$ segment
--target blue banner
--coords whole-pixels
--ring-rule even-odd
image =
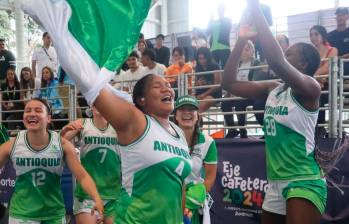
[[[213,224],[235,223],[244,224],[255,224],[260,223],[262,210],[261,209],[265,193],[268,187],[266,176],[264,141],[260,140],[238,139],[223,139],[217,141],[218,155],[218,168],[216,182],[210,193],[214,201],[211,211],[211,220]],[[349,151],[348,151],[332,171],[329,176],[341,189],[342,193],[330,183],[328,183],[328,196],[326,212],[323,216],[322,224],[336,223],[337,224],[349,224]],[[320,149],[332,149],[334,140],[328,139],[324,139],[319,141]]]

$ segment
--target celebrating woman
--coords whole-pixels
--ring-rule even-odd
[[[62,129],[61,134],[65,139],[72,140],[74,137],[79,136],[80,159],[83,166],[96,183],[98,191],[104,203],[105,216],[104,223],[107,224],[113,224],[116,212],[116,207],[121,185],[120,157],[117,148],[116,132],[101,115],[95,107],[92,107],[93,119],[80,119],[70,123]],[[79,224],[97,224],[97,216],[91,216],[91,211],[93,208],[93,202],[91,199],[82,188],[79,183],[75,189],[74,197],[74,213],[76,216],[76,222]]]
[[[66,140],[61,138],[58,133],[48,130],[47,127],[51,120],[50,109],[49,105],[43,100],[34,98],[25,105],[23,120],[26,130],[20,131],[15,139],[11,140],[0,146],[0,166],[4,165],[10,158],[16,171],[16,185],[10,202],[9,215],[10,213],[9,224],[30,223],[30,224],[39,223],[51,223],[53,224],[64,223],[65,215],[65,210],[63,198],[60,185],[63,168],[63,164],[66,163],[77,180],[81,185],[84,190],[94,201],[93,210],[97,210],[102,219],[103,213],[103,204],[92,179],[80,164],[76,156],[74,146]]]
[[[199,128],[199,116],[198,111],[199,107],[199,103],[194,97],[187,95],[178,98],[176,102],[175,117],[175,121],[184,132],[186,139],[188,143],[193,163],[192,168],[192,172],[186,180],[187,184],[186,191],[186,208],[190,209],[192,213],[191,224],[199,224],[206,223],[210,216],[208,206],[206,200],[206,192],[209,192],[214,184],[217,170],[217,151],[215,141],[209,136],[201,132]],[[191,202],[192,200],[200,203],[200,205]],[[204,171],[204,175],[202,175],[202,171]]]
[[[269,224],[313,224],[320,223],[321,215],[325,210],[327,193],[326,183],[322,176],[321,169],[314,157],[315,145],[314,138],[321,91],[320,85],[313,77],[320,63],[320,57],[315,47],[305,43],[298,43],[290,47],[284,54],[274,38],[260,9],[258,0],[248,0],[249,21],[243,21],[240,28],[239,37],[230,56],[229,61],[226,65],[222,84],[223,88],[235,95],[246,98],[261,99],[268,97],[264,117],[264,129],[266,145],[267,175],[269,182],[269,188],[264,199],[262,218],[262,223]],[[284,81],[283,85],[272,81],[265,82],[237,81],[239,59],[247,40],[255,37],[257,35],[270,68]]]

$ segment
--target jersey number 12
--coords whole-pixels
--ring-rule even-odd
[[[45,184],[45,180],[46,176],[45,172],[41,171],[33,173],[32,174],[32,180],[33,184],[35,187],[44,185]]]

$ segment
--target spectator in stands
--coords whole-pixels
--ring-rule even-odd
[[[248,41],[245,46],[242,52],[240,59],[240,69],[237,75],[237,79],[240,81],[251,81],[254,75],[259,70],[247,69],[252,66],[257,66],[261,63],[254,57],[255,53],[255,49],[252,41]],[[235,107],[235,111],[245,111],[247,106],[253,105],[253,99],[243,99],[241,100],[237,100],[223,101],[222,106],[222,112],[232,112],[232,108]],[[244,128],[240,128],[239,132],[235,129],[230,129],[225,137],[230,138],[236,137],[240,133],[240,138],[247,138],[247,130]],[[228,126],[234,126],[235,124],[234,119],[234,115],[224,115],[225,123]],[[246,114],[237,114],[238,122],[238,126],[245,126],[246,120]],[[231,97],[232,95],[228,93],[225,97]]]
[[[13,112],[11,111],[18,110],[23,110],[23,103],[21,102],[15,102],[19,100],[20,100],[20,84],[17,76],[14,69],[10,67],[7,71],[6,76],[6,82],[1,85],[2,99],[2,110],[4,111],[2,119],[5,120],[9,121],[14,120],[20,120],[22,116],[23,112]],[[11,123],[6,123],[5,126],[10,130],[19,129],[23,127],[22,122],[9,122]]]
[[[218,72],[220,69],[219,65],[213,60],[210,50],[207,48],[203,47],[198,49],[197,58],[197,63],[196,72],[205,72],[212,71],[212,73],[205,74],[201,75],[196,75],[195,80],[196,86],[212,85],[221,83],[221,72]],[[220,87],[210,87],[204,88],[197,89],[195,94],[198,100],[207,100],[221,98],[222,96],[222,92]],[[206,101],[204,102],[200,102],[199,107],[199,112],[202,113],[207,110],[218,102],[210,101]]]
[[[144,72],[145,75],[149,74],[153,74],[161,76],[163,76],[165,75],[166,67],[162,64],[155,62],[156,55],[155,54],[155,50],[147,48],[149,49],[145,49],[142,55],[141,61],[144,67],[145,67]]]
[[[323,90],[328,90],[328,78],[320,77],[315,76],[320,76],[329,75],[329,63],[328,58],[334,57],[338,55],[338,50],[330,45],[327,39],[327,32],[324,27],[319,25],[314,25],[310,30],[310,38],[311,42],[315,45],[319,53],[322,60],[319,67],[315,73],[314,77],[316,78],[320,85]],[[325,113],[324,109],[319,111],[318,119],[317,124],[325,124]],[[328,94],[322,94],[320,98],[320,107],[324,107],[325,104],[328,103]],[[317,136],[324,137],[326,133],[325,127],[317,127]]]
[[[39,98],[42,98],[47,100],[47,101],[50,105],[52,109],[52,118],[55,119],[63,119],[67,118],[67,117],[63,110],[63,103],[61,98],[60,100],[60,96],[57,87],[59,86],[59,82],[54,78],[54,74],[51,68],[47,66],[46,66],[42,68],[41,83],[41,89],[39,94]],[[65,121],[54,121],[53,124],[55,129],[59,129],[60,130],[63,126],[67,124],[67,122]]]
[[[38,97],[39,91],[38,93],[41,84],[39,79],[34,77],[34,75],[29,67],[23,67],[20,74],[20,88],[21,90],[20,95],[20,99],[24,101],[24,103],[29,100],[33,98]]]
[[[169,66],[170,54],[170,49],[167,47],[163,45],[163,44],[165,37],[163,34],[159,34],[156,38],[156,43],[155,47],[156,59],[155,61],[166,66],[167,67]]]
[[[349,17],[349,15],[348,8],[341,7],[336,10],[335,15],[336,13],[337,28],[328,34],[328,40],[331,45],[332,46],[338,49],[338,55],[342,57],[343,58],[349,58],[349,27],[347,27],[347,21]],[[349,75],[349,63],[345,63],[344,73],[345,75]]]
[[[58,65],[58,60],[55,48],[52,45],[51,47],[52,43],[51,38],[47,31],[46,33],[45,31],[42,38],[43,42],[43,46],[40,47],[35,50],[32,56],[32,70],[34,75],[41,80],[41,78],[42,72],[41,74],[42,69],[46,66],[50,67],[53,72],[55,78],[57,77]]]
[[[252,77],[252,81],[263,81],[268,80],[277,79],[276,75],[273,71],[268,68],[263,68],[261,69],[256,71]],[[285,52],[289,47],[289,40],[287,36],[285,35],[278,35],[277,34],[276,39],[280,46],[283,52]],[[263,111],[265,110],[266,98],[264,99],[255,99],[253,105],[253,109],[256,110]],[[264,114],[265,113],[255,113],[255,116],[258,123],[262,126],[263,126]],[[264,138],[264,137],[265,136],[261,137]]]
[[[137,48],[140,58],[142,54],[147,47],[147,45],[145,41],[143,40],[139,41],[138,44]]]
[[[139,42],[145,42],[146,43],[146,47],[149,48],[154,48],[154,47],[151,41],[149,40],[145,40],[144,34],[142,33],[140,33],[139,38]]]
[[[286,35],[282,34],[281,35],[277,35],[276,38],[276,39],[278,42],[283,52],[285,52],[288,48],[290,46],[289,39]]]
[[[0,84],[6,82],[6,74],[8,69],[11,68],[14,70],[16,69],[16,60],[12,52],[8,50],[5,49],[5,39],[1,38],[0,39]]]
[[[177,77],[180,75],[186,74],[193,73],[193,69],[189,63],[185,63],[184,49],[180,47],[175,47],[172,52],[172,56],[173,64],[167,68],[166,73],[166,77],[167,81],[171,83],[172,88],[178,88],[178,82]],[[188,86],[191,87],[192,85],[192,76],[188,76]],[[175,91],[175,98],[177,98],[178,91]]]
[[[198,28],[194,28],[192,32],[192,47],[197,50],[198,49],[202,47],[209,47],[205,34],[200,30]]]
[[[146,75],[144,72],[145,68],[144,67],[140,65],[138,52],[134,51],[133,51],[128,57],[126,62],[129,68],[126,72],[122,73],[119,77],[120,85],[122,90],[128,92],[132,92],[136,82],[140,79],[145,75]]]
[[[224,6],[223,4],[219,4],[218,11],[219,19],[215,21],[211,21],[208,27],[207,32],[210,37],[210,43],[213,59],[222,67],[220,68],[224,68],[230,53],[230,33],[232,25],[231,19],[224,17],[225,13]]]

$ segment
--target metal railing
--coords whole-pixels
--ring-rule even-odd
[[[349,108],[344,108],[345,102],[345,96],[349,96],[349,92],[345,92],[346,79],[347,81],[349,91],[349,77],[346,77],[344,73],[344,63],[349,63],[349,59],[338,59],[338,57],[328,59],[330,63],[329,70],[329,75],[321,76],[319,77],[328,77],[329,81],[329,89],[325,91],[322,91],[322,94],[328,94],[328,104],[319,108],[320,110],[328,113],[326,122],[322,124],[318,124],[319,127],[325,127],[328,131],[330,137],[334,137],[341,136],[345,128],[349,128],[349,123],[344,122],[344,113],[349,112]],[[257,133],[261,126],[257,124],[257,120],[253,118],[257,114],[262,114],[265,112],[259,109],[255,110],[251,105],[246,107],[246,110],[241,111],[233,110],[230,112],[222,112],[219,103],[226,101],[230,101],[243,100],[243,98],[234,96],[224,97],[222,92],[222,96],[218,98],[206,99],[199,100],[199,102],[212,102],[212,106],[209,110],[202,113],[202,115],[204,122],[203,130],[207,130],[209,133],[221,130],[238,129],[242,128],[251,130],[252,129]],[[196,85],[195,80],[198,76],[224,72],[220,70],[187,74],[182,74],[170,77],[177,77],[178,88],[175,89],[178,91],[178,97],[190,93],[195,96],[196,90],[216,87],[220,87],[220,84],[202,85],[203,86]],[[78,99],[84,98],[81,96],[77,96],[77,92],[74,86],[57,86],[56,89],[64,88],[68,88],[68,94],[65,96],[59,96],[58,98],[67,102],[60,110],[64,110],[69,116],[65,119],[53,119],[53,121],[73,121],[78,117],[77,112],[88,108],[88,106],[82,106],[78,104]],[[227,126],[224,122],[224,116],[230,115],[235,116],[240,114],[249,115],[246,120],[246,125],[242,126]],[[239,69],[242,70],[251,70],[264,69],[268,67],[267,65],[262,65]],[[9,111],[2,111],[0,115],[5,112],[8,113],[23,112],[23,110],[11,110]],[[2,120],[3,123],[20,122],[22,120]],[[23,102],[26,100],[21,99],[19,100],[13,100],[12,102]],[[133,82],[138,80],[129,80],[118,83]],[[24,90],[15,90],[15,92],[20,92]],[[188,82],[192,79],[192,83]],[[2,106],[3,101],[0,101]],[[45,88],[39,90],[44,90]],[[9,130],[13,131],[17,130]]]

